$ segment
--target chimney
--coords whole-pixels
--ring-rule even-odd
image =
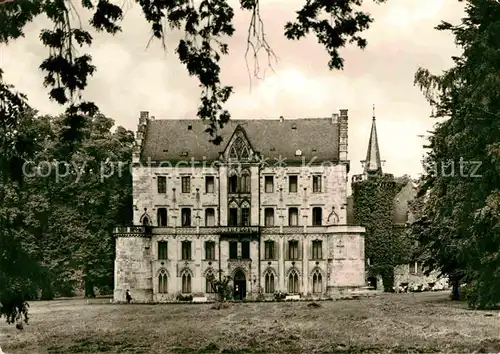
[[[339,115],[338,113],[334,113],[333,115],[332,113],[332,124],[337,124],[339,119]]]
[[[284,122],[284,117],[282,116],[279,117],[280,122]]]
[[[338,121],[339,123],[339,160],[343,161],[347,161],[348,159],[348,109],[340,109],[340,117]]]
[[[140,154],[142,150],[143,144],[144,141],[146,137],[147,127],[149,119],[149,112],[147,111],[142,111],[140,112],[139,123],[137,128],[136,137],[136,151],[134,151],[133,158],[133,162],[139,162]]]

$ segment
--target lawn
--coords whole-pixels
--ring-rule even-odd
[[[217,311],[210,304],[191,305],[114,305],[96,299],[92,305],[81,299],[31,303],[31,315],[30,324],[20,331],[2,321],[0,325],[0,346],[6,354],[23,353],[249,353],[317,353],[458,352],[500,352],[500,317],[497,312],[470,311],[462,304],[448,302],[448,293],[435,293],[403,294],[384,294],[369,298],[319,303],[320,307],[309,307],[307,302],[267,303],[235,303]]]

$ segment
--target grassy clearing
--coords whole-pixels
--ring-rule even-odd
[[[320,308],[308,307],[306,302],[284,303],[250,303],[232,304],[220,310],[213,310],[210,305],[116,305],[101,303],[106,300],[93,300],[94,304],[87,305],[85,300],[67,300],[31,303],[31,323],[21,332],[3,322],[0,323],[0,346],[7,354],[24,353],[247,353],[328,353],[447,352],[500,352],[500,318],[497,312],[469,311],[464,305],[451,303],[448,299],[448,293],[421,293],[417,294],[386,294],[370,298],[320,303]]]

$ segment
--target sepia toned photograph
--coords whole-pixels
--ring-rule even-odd
[[[0,0],[0,354],[197,353],[201,354],[452,353],[500,353],[500,0]]]

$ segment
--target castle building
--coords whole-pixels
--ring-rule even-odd
[[[136,302],[162,302],[174,300],[179,294],[210,298],[215,296],[208,277],[229,275],[235,299],[254,298],[259,295],[272,299],[277,291],[300,297],[321,298],[330,297],[342,289],[365,286],[364,228],[347,224],[347,188],[349,165],[347,154],[348,110],[341,110],[330,118],[230,120],[219,132],[223,139],[222,145],[210,143],[205,124],[202,120],[157,120],[141,111],[137,134],[137,149],[132,159],[134,217],[133,225],[116,227],[115,231],[116,245],[114,301],[124,301],[127,289]]]

